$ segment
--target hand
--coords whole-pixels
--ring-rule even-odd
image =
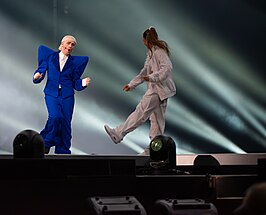
[[[91,78],[89,77],[87,77],[85,78],[86,82],[86,86],[88,86],[90,84]]]
[[[38,72],[36,74],[35,72],[34,78],[33,76],[34,80],[38,80],[38,79],[42,78],[43,74],[42,74]]]
[[[128,85],[124,85],[123,88],[124,91],[130,91],[131,90],[129,86]]]

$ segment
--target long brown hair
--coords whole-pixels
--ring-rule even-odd
[[[143,32],[143,38],[147,40],[147,42],[153,46],[157,46],[163,49],[167,52],[168,56],[170,56],[170,51],[168,45],[165,41],[161,40],[158,39],[158,35],[155,28],[153,27],[151,27],[149,28]],[[149,45],[148,47],[151,52],[153,51],[151,49]]]

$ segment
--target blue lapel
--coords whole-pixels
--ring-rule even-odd
[[[68,69],[68,68],[72,66],[73,62],[73,58],[70,54],[66,62],[62,71],[63,73],[63,71]]]
[[[52,61],[57,70],[60,71],[59,60],[59,51],[57,52],[53,55],[53,57]]]

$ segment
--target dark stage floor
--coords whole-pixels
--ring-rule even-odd
[[[91,214],[87,199],[97,196],[135,196],[144,207],[148,214],[155,201],[161,199],[202,199],[212,203],[216,206],[220,215],[224,214],[228,215],[240,204],[247,188],[251,185],[264,179],[266,154],[210,154],[208,155],[177,155],[177,162],[176,169],[170,171],[153,169],[148,166],[149,156],[115,155],[71,155],[67,156],[61,155],[46,155],[44,159],[14,159],[12,155],[1,155],[0,160],[1,175],[0,179],[1,187],[1,214]]]

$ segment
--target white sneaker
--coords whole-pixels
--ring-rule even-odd
[[[108,125],[104,125],[105,130],[115,144],[120,143],[122,139],[118,137],[119,136],[115,133],[114,129],[110,128]]]

